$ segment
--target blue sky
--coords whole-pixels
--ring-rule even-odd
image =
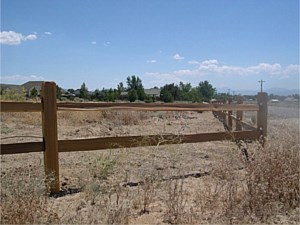
[[[299,0],[144,0],[15,0],[1,0],[1,83],[21,84],[29,80],[51,80],[65,88],[79,88],[84,81],[90,90],[114,87],[120,82],[126,83],[126,76],[136,75],[141,78],[145,87],[161,86],[167,83],[191,82],[194,87],[201,81],[208,80],[214,87],[235,90],[259,90],[258,80],[264,79],[266,88],[278,88],[299,89]]]

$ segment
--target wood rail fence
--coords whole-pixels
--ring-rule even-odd
[[[44,152],[44,166],[46,175],[50,174],[54,176],[54,180],[50,186],[50,191],[53,193],[59,192],[60,188],[59,175],[59,152],[84,151],[118,148],[145,146],[154,146],[160,143],[161,144],[195,143],[200,142],[230,140],[253,139],[259,140],[267,135],[267,93],[258,93],[257,100],[258,104],[243,104],[240,99],[237,104],[184,104],[150,103],[57,103],[56,94],[56,84],[53,82],[44,82],[42,86],[41,103],[25,102],[1,102],[1,112],[41,112],[42,116],[42,120],[43,142],[33,142],[6,144],[1,144],[1,154],[13,154],[35,152]],[[102,111],[104,110],[123,110],[146,111],[196,111],[200,112],[207,111],[212,111],[216,117],[220,119],[227,126],[229,131],[213,133],[208,133],[192,134],[179,136],[170,134],[166,135],[133,136],[111,137],[106,137],[85,139],[63,140],[58,140],[57,125],[57,111]],[[257,111],[257,127],[254,127],[242,121],[243,111]],[[236,128],[233,132],[233,120],[235,121]],[[233,111],[236,111],[236,116],[233,115]]]

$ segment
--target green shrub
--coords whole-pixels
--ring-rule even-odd
[[[20,92],[14,90],[6,89],[1,91],[1,100],[14,101],[25,101],[26,99],[26,93],[24,89]]]

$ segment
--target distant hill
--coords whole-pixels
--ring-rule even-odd
[[[295,94],[299,94],[299,89],[293,89],[277,88],[269,88],[271,89],[267,89],[266,91],[268,94],[272,94],[277,95],[286,96]]]
[[[277,88],[270,88],[263,91],[267,92],[269,94],[279,95],[282,96],[286,96],[295,94],[299,94],[299,89],[295,89]],[[218,93],[228,93],[228,89],[230,89],[230,94],[233,94],[233,91],[234,91],[235,94],[248,95],[255,95],[260,91],[258,90],[234,90],[232,91],[232,89],[225,87],[226,88],[222,87],[224,88],[217,88]]]

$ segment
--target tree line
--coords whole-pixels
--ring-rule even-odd
[[[127,77],[126,81],[127,87],[124,86],[123,82],[119,83],[116,88],[112,88],[108,89],[103,88],[102,90],[97,89],[92,92],[90,92],[84,81],[80,88],[76,90],[72,89],[68,89],[67,92],[70,95],[78,97],[83,99],[101,101],[113,102],[117,100],[122,100],[127,99],[131,102],[135,102],[136,100],[148,102],[153,102],[159,99],[161,101],[165,102],[184,101],[199,102],[206,101],[210,101],[216,94],[216,89],[207,81],[201,81],[196,87],[192,87],[191,83],[185,83],[181,82],[178,84],[170,83],[172,84],[167,84],[160,88],[154,87],[160,90],[160,95],[158,99],[156,96],[147,95],[143,86],[142,81],[138,76],[133,75]],[[61,98],[63,96],[60,88],[58,86],[58,98]]]

